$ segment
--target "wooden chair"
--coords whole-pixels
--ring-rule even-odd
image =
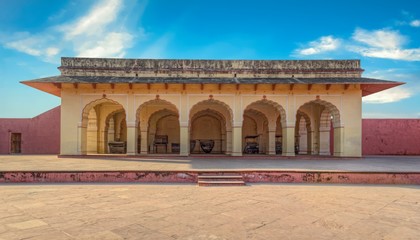
[[[154,153],[157,153],[157,150],[158,146],[164,146],[165,148],[165,153],[167,153],[168,137],[167,135],[155,135],[155,138],[153,143],[154,149]]]

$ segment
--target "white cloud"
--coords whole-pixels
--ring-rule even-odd
[[[116,23],[123,4],[121,0],[107,0],[99,2],[89,11],[87,15],[81,17],[72,23],[63,25],[58,27],[59,31],[64,32],[64,39],[70,41],[74,46],[74,50],[77,56],[90,57],[124,57],[125,53],[125,50],[131,47],[134,36],[129,32],[121,30],[122,27],[117,25]]]
[[[386,29],[372,30],[368,30],[357,28],[354,32],[351,39],[347,40],[338,39],[331,36],[324,36],[314,41],[307,43],[308,47],[296,49],[293,54],[301,56],[317,55],[328,52],[336,51],[341,49],[357,53],[363,56],[377,58],[412,61],[420,61],[420,48],[404,48],[404,45],[409,41],[408,37],[401,34],[398,31]]]
[[[399,60],[416,61],[420,61],[420,48],[412,49],[382,49],[376,48],[358,47],[354,47],[350,49],[354,50],[353,51],[357,52],[363,56],[378,58],[391,59]]]
[[[131,42],[133,38],[131,34],[125,33],[110,32],[102,40],[87,42],[77,47],[76,50],[79,53],[78,57],[118,57],[122,58],[125,54],[125,49],[131,46]]]
[[[332,36],[325,36],[321,37],[315,41],[313,41],[308,44],[310,46],[307,48],[301,48],[296,50],[295,52],[300,55],[312,55],[335,50],[339,47],[341,42],[340,39],[335,38]]]
[[[410,22],[410,26],[415,27],[420,27],[420,20],[414,20]]]
[[[4,41],[4,47],[11,49],[30,55],[43,58],[46,60],[49,60],[60,52],[58,48],[54,46],[48,46],[47,43],[51,38],[49,35],[43,37],[37,36],[32,36],[28,33],[24,32],[20,32],[10,35],[8,41]]]
[[[404,87],[398,87],[386,90],[385,90],[381,92],[377,93],[362,98],[363,103],[379,104],[397,102],[404,99],[411,97],[413,93],[412,94],[411,90]]]
[[[402,35],[397,31],[383,29],[370,31],[358,28],[353,34],[352,39],[356,41],[359,45],[351,45],[346,48],[349,50],[361,54],[362,56],[378,58],[401,60],[412,61],[420,61],[420,48],[404,49],[403,46],[408,41],[406,37]]]
[[[55,47],[50,47],[46,49],[46,55],[50,57],[57,55],[60,51],[60,49]]]
[[[100,0],[88,10],[86,14],[70,21],[59,24],[48,28],[43,32],[33,34],[27,33],[0,34],[7,36],[0,41],[6,48],[13,49],[23,53],[38,57],[48,62],[58,61],[58,54],[69,51],[76,56],[91,57],[124,57],[127,49],[131,47],[134,39],[136,35],[125,29],[125,23],[127,12],[132,9],[124,9],[124,1],[120,0]],[[135,30],[141,33],[137,37],[142,38],[146,35],[141,30]],[[144,9],[145,2],[142,7]]]
[[[370,47],[390,49],[398,48],[401,46],[407,41],[405,37],[399,34],[399,32],[390,30],[378,30],[370,31],[359,28],[358,27],[353,34],[352,38],[358,42],[364,43]]]
[[[89,12],[86,16],[81,17],[74,22],[70,24],[66,24],[58,28],[65,33],[65,39],[73,39],[79,36],[93,36],[99,34],[103,34],[107,26],[116,20],[117,16],[121,9],[122,2],[119,0],[107,0],[98,2]]]
[[[34,48],[33,45],[34,45],[32,40],[30,39],[23,39],[21,40],[16,41],[12,42],[9,42],[5,44],[5,47],[19,51],[25,53],[29,55],[36,56],[41,56],[42,54],[43,53],[39,50]]]

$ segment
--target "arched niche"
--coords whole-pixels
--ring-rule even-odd
[[[232,120],[233,116],[232,111],[229,106],[222,102],[214,99],[208,99],[210,100],[205,100],[198,103],[193,106],[190,111],[189,127],[190,135],[190,153],[205,153],[201,147],[201,145],[213,141],[214,145],[212,149],[211,153],[220,153],[225,154],[230,152],[232,139]]]
[[[125,110],[121,104],[113,100],[106,98],[102,98],[91,102],[84,107],[82,111],[82,115],[81,142],[81,154],[105,154],[110,152],[108,146],[108,140],[109,120],[113,117],[118,113],[123,115],[122,119],[119,123],[118,127],[121,131],[126,133]],[[120,139],[123,144],[126,144],[126,139]]]
[[[317,100],[310,101],[304,104],[298,109],[298,113],[301,112],[305,112],[309,117],[304,119],[312,119],[311,124],[310,138],[311,144],[311,153],[317,155],[338,155],[342,153],[343,146],[343,142],[341,140],[342,133],[344,128],[341,122],[341,118],[339,109],[333,104],[327,101],[319,99],[315,99]],[[334,151],[330,151],[333,145]]]
[[[139,106],[136,112],[137,140],[138,147],[137,148],[139,153],[145,154],[152,153],[179,153],[180,135],[179,112],[175,104],[157,97],[156,99],[145,102]]]
[[[273,101],[264,99],[250,103],[244,110],[244,125],[247,118],[254,118],[254,120],[258,120],[259,126],[257,135],[259,135],[258,139],[259,145],[259,152],[261,153],[272,154],[281,153],[281,144],[282,126],[286,126],[286,113],[283,107],[277,103]],[[243,131],[242,137],[243,139],[243,147],[245,152],[246,145],[250,140],[250,135],[248,135],[247,131]]]

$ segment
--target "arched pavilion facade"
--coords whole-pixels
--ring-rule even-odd
[[[236,156],[256,154],[291,156],[300,155],[323,155],[361,157],[361,100],[363,96],[402,84],[397,82],[362,77],[359,60],[258,61],[246,60],[165,60],[62,58],[61,76],[24,81],[27,85],[61,97],[61,155],[107,154],[116,153],[132,155],[174,154],[184,156],[199,154],[218,154]]]

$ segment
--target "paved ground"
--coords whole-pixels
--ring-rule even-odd
[[[407,186],[313,185],[279,184],[273,185],[265,184],[242,187],[198,187],[194,185],[114,184],[80,185],[0,185],[0,239],[128,239],[311,239],[420,239],[420,186]]]
[[[219,169],[232,170],[300,170],[361,171],[384,172],[420,172],[420,156],[376,156],[360,158],[339,159],[323,158],[309,158],[301,157],[297,159],[289,159],[278,157],[254,157],[238,158],[222,156],[202,157],[173,157],[169,156],[161,157],[132,157],[128,158],[120,157],[105,157],[75,158],[59,158],[55,155],[0,155],[0,171],[29,170],[215,170]]]

